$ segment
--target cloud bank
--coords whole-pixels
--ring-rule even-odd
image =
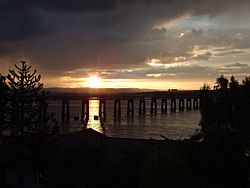
[[[239,65],[245,65],[248,71],[249,66],[250,44],[250,21],[247,19],[250,15],[248,11],[250,7],[250,1],[244,0],[224,0],[220,1],[210,0],[126,0],[56,0],[52,1],[46,0],[25,0],[21,1],[15,0],[1,0],[0,5],[0,65],[7,66],[3,61],[7,61],[15,63],[20,59],[27,59],[49,77],[56,76],[85,77],[91,72],[97,72],[107,78],[112,79],[123,78],[172,80],[177,79],[209,79],[220,74],[233,74],[244,75],[247,71]],[[150,64],[153,59],[157,60],[155,64]],[[78,73],[73,76],[70,72]],[[232,68],[228,65],[237,65]]]

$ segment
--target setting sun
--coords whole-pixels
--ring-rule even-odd
[[[97,76],[90,76],[88,79],[88,83],[89,87],[99,87],[101,82],[101,78]]]

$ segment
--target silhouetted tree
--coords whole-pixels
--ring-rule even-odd
[[[6,123],[6,113],[7,97],[8,87],[6,83],[6,77],[5,77],[0,74],[0,133],[5,129]]]
[[[249,171],[242,168],[245,164],[246,156],[244,152],[250,150],[250,109],[250,77],[246,77],[241,84],[232,76],[229,83],[229,89],[228,86],[228,80],[222,76],[217,79],[217,86],[216,90],[209,90],[205,87],[201,87],[201,95],[200,99],[201,105],[200,104],[202,118],[200,123],[201,127],[201,135],[203,138],[203,143],[205,154],[201,154],[199,150],[199,155],[206,156],[205,160],[203,162],[206,167],[206,172],[211,173],[211,178],[217,173],[215,176],[221,175],[222,182],[225,183],[228,179],[236,185],[238,184],[240,179],[244,179],[248,177]],[[212,160],[213,161],[210,165],[206,165]],[[213,163],[214,167],[210,167],[212,163]],[[201,137],[197,137],[198,140]]]
[[[242,81],[242,84],[247,87],[250,87],[250,76],[249,76],[245,78],[246,79]]]
[[[234,89],[239,87],[239,83],[235,78],[234,76],[231,76],[229,86],[230,89]]]
[[[218,89],[214,90],[207,90],[205,86],[201,88],[201,111],[202,119],[200,124],[201,126],[201,131],[204,137],[209,138],[216,139],[220,137],[224,137],[232,134],[241,135],[242,140],[246,138],[250,133],[250,77],[246,77],[241,84],[232,76],[229,85],[229,89],[227,88],[228,80],[222,76],[217,79]]]
[[[222,90],[226,90],[228,87],[228,80],[222,75],[221,77],[217,78],[216,83],[218,84],[217,87]]]
[[[250,76],[246,77],[242,82],[242,84],[244,91],[246,94],[249,100],[250,96]]]
[[[9,86],[9,93],[10,99],[8,102],[7,111],[8,115],[7,119],[8,123],[8,127],[12,132],[12,134],[22,136],[28,133],[40,133],[46,130],[45,123],[46,125],[46,111],[47,107],[46,98],[46,93],[42,91],[43,85],[44,84],[40,83],[41,75],[36,75],[36,69],[31,73],[31,66],[28,66],[25,61],[21,61],[21,66],[15,65],[16,70],[9,70],[9,73],[7,77],[7,82]]]
[[[209,84],[205,83],[204,83],[202,87],[200,88],[201,92],[201,97],[200,106],[201,106],[200,110],[203,118],[206,119],[210,117],[208,116],[212,114],[211,113],[207,113],[207,111],[210,109],[206,108],[206,106],[210,106],[210,103],[212,103],[210,95],[211,88]]]
[[[202,87],[199,89],[202,91],[207,91],[211,90],[211,86],[207,83],[204,83]]]

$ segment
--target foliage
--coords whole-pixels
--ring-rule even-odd
[[[192,187],[192,172],[185,158],[176,152],[157,152],[149,157],[143,166],[142,169],[139,185],[139,187],[146,187],[150,188],[157,187]]]
[[[4,130],[5,126],[6,114],[6,108],[5,108],[7,103],[6,100],[7,102],[7,97],[8,87],[6,83],[6,77],[5,77],[0,74],[0,132]]]
[[[205,136],[213,135],[216,131],[222,130],[241,131],[245,132],[250,133],[250,113],[249,109],[250,105],[250,86],[249,77],[242,81],[242,85],[232,76],[228,85],[228,79],[222,76],[217,79],[217,84],[216,90],[208,90],[203,87],[201,91],[201,108],[202,122],[201,120],[202,131]]]
[[[21,61],[21,66],[15,65],[16,70],[9,70],[9,74],[7,75],[6,80],[1,78],[1,85],[5,85],[9,87],[7,94],[9,98],[5,98],[5,103],[1,110],[5,109],[5,117],[3,117],[4,125],[4,130],[10,131],[12,135],[18,136],[22,136],[26,134],[35,133],[40,133],[46,131],[45,124],[47,119],[46,114],[47,105],[46,100],[46,93],[42,89],[44,84],[40,83],[41,75],[36,75],[36,70],[32,71],[30,65],[29,67],[25,61]]]
[[[219,186],[224,186],[228,187],[224,182],[233,187],[239,186],[239,183],[246,180],[249,173],[249,161],[247,162],[245,151],[250,149],[250,141],[249,137],[250,133],[250,113],[249,109],[250,105],[250,77],[246,77],[240,84],[232,75],[229,82],[225,77],[222,76],[217,79],[215,90],[208,90],[203,87],[201,90],[201,102],[200,106],[202,118],[200,123],[201,127],[201,133],[203,137],[203,141],[201,151],[196,155],[201,156],[199,163],[195,165],[199,170],[204,172],[205,177],[213,182],[221,182]],[[248,186],[248,182],[240,183]],[[203,168],[199,167],[203,164]],[[206,169],[205,172],[201,169]]]
[[[216,83],[219,84],[215,87],[221,89],[222,90],[226,90],[228,87],[228,80],[222,75],[221,77],[217,78]]]
[[[249,165],[243,152],[241,147],[239,147],[238,137],[232,132],[225,132],[218,137],[220,138],[206,139],[202,142],[196,143],[192,143],[188,146],[186,148],[189,164],[192,168],[193,173],[195,176],[196,184],[200,185],[199,187],[239,187],[239,183],[243,180],[248,178],[249,172]]]
[[[234,76],[231,76],[229,86],[230,89],[235,89],[239,87],[239,82],[237,80],[236,81]]]
[[[201,88],[200,89],[200,90],[205,91],[209,91],[211,88],[211,86],[207,83],[205,82]]]

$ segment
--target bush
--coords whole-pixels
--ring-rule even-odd
[[[157,153],[149,157],[146,161],[142,168],[139,185],[139,187],[146,188],[175,187],[188,187],[192,185],[192,171],[191,171],[187,162],[185,158],[180,155],[176,153],[171,153],[164,152],[160,153]]]

